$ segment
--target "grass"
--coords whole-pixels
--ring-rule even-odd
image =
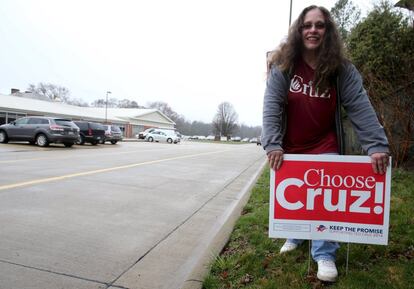
[[[309,255],[307,242],[288,254],[280,255],[278,251],[285,240],[279,239],[269,239],[268,234],[269,176],[269,169],[267,166],[252,191],[250,199],[243,211],[226,246],[213,263],[209,274],[203,282],[203,289],[245,288],[258,289],[312,288],[353,289],[369,288],[382,289],[399,288],[403,289],[414,288],[414,173],[401,170],[394,170],[392,180],[389,242],[388,246],[350,243],[348,272],[346,275],[346,263],[347,245],[343,243],[337,254],[337,265],[339,273],[338,281],[332,284],[320,282],[316,277],[317,264],[312,260],[310,264],[310,269],[308,274]]]

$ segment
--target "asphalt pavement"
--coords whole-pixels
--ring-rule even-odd
[[[177,145],[137,142],[123,142],[116,145],[85,146],[40,148],[24,144],[0,144],[0,164],[3,169],[0,178],[0,289],[56,289],[139,288],[152,289],[199,288],[211,262],[224,246],[257,178],[266,162],[262,148],[252,144],[231,145],[183,142]]]

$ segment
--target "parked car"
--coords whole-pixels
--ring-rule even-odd
[[[211,135],[208,135],[206,138],[206,140],[215,140],[215,136]]]
[[[96,145],[105,138],[105,128],[102,124],[93,122],[81,121],[75,121],[74,123],[80,128],[79,136],[80,134],[77,144],[83,145],[87,142],[93,144],[91,145]]]
[[[257,139],[257,140],[256,144],[261,146],[262,145],[261,141],[261,137],[260,135]]]
[[[172,130],[157,130],[157,129],[151,132],[146,135],[146,140],[150,142],[156,141],[157,142],[163,142],[174,143],[176,144],[180,142],[180,137]]]
[[[250,143],[256,143],[256,145],[261,145],[261,136],[259,137],[256,138],[256,137],[250,139]]]
[[[119,141],[122,141],[123,137],[122,136],[122,132],[120,128],[118,126],[114,125],[104,125],[105,130],[105,134],[104,138],[101,141],[102,144],[106,142],[107,141],[111,142],[111,144],[115,144]]]
[[[145,130],[136,135],[137,138],[140,139],[145,139],[148,133],[149,133],[155,130],[157,128],[149,128]]]
[[[38,146],[45,147],[52,143],[61,143],[65,145],[65,147],[70,147],[79,139],[79,128],[70,120],[61,118],[49,117],[41,117],[32,116],[20,118],[8,124],[0,125],[0,143],[6,143],[9,141],[27,141],[31,144],[37,144]]]

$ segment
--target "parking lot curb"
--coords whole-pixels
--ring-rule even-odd
[[[220,253],[228,241],[232,232],[236,222],[241,215],[242,210],[250,198],[251,190],[264,169],[266,162],[261,159],[248,170],[247,174],[250,174],[251,176],[237,195],[236,200],[221,217],[216,221],[216,225],[214,229],[210,234],[211,238],[205,241],[203,248],[199,248],[201,252],[195,257],[193,269],[188,275],[181,289],[197,289],[202,288],[202,284],[203,280],[207,275],[210,269],[211,264]]]

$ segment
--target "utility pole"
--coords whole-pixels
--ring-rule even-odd
[[[107,91],[106,93],[106,97],[105,110],[105,122],[107,125],[107,116],[108,100],[108,94],[111,94],[111,91]]]

